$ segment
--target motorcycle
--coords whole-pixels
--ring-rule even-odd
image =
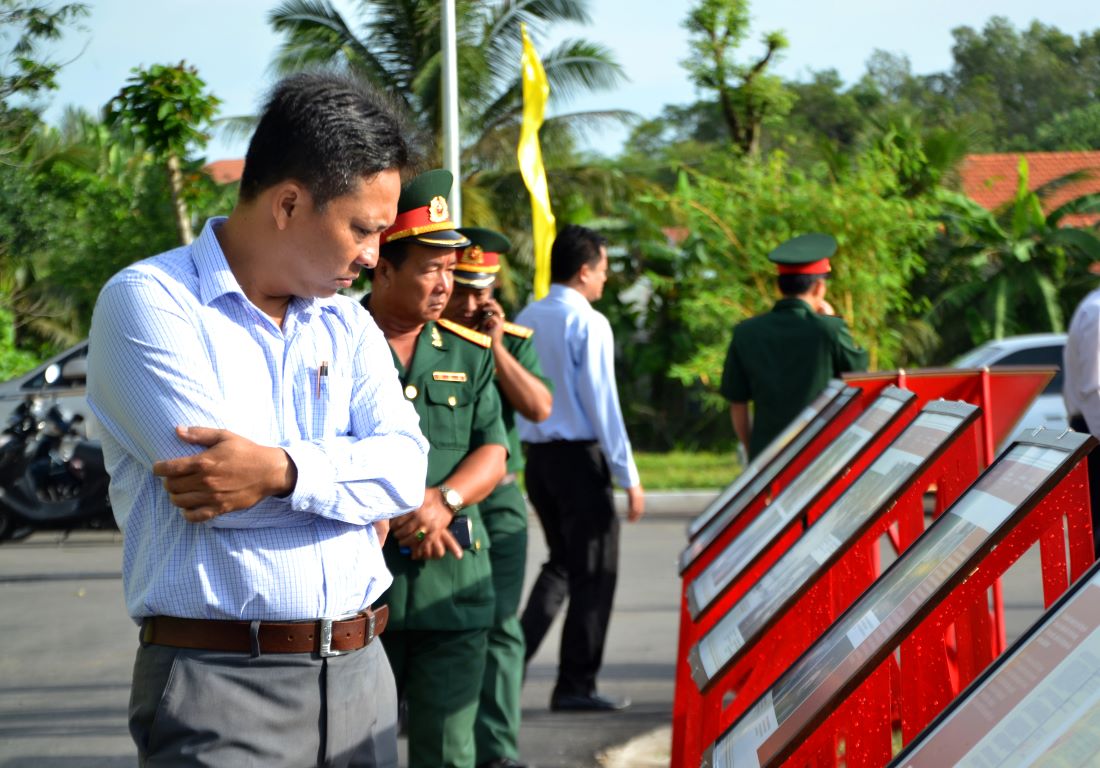
[[[29,397],[14,410],[5,429],[0,435],[0,541],[22,538],[37,530],[57,530],[67,532],[77,528],[107,529],[116,527],[108,496],[109,480],[99,442],[88,439],[83,417],[68,417],[57,404],[47,406],[41,398]]]

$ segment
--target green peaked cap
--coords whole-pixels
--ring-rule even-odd
[[[500,255],[510,250],[511,244],[507,237],[491,229],[476,227],[465,227],[458,230],[462,235],[468,238],[471,244],[460,253],[456,266],[455,283],[479,289],[486,288],[493,284],[500,269]]]
[[[445,169],[435,169],[423,173],[410,180],[402,189],[398,203],[398,212],[395,222],[382,235],[382,245],[401,240],[410,239],[421,244],[441,248],[460,248],[469,244],[468,240],[456,231],[446,199],[453,182],[453,175]]]
[[[824,274],[830,271],[829,259],[834,255],[837,249],[837,240],[830,235],[822,233],[808,233],[785,241],[768,254],[768,259],[780,266],[780,274]]]
[[[511,248],[511,241],[501,233],[487,228],[477,227],[460,227],[457,231],[468,239],[472,244],[480,247],[483,251],[501,254],[508,252]]]

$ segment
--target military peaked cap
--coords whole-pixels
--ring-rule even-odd
[[[380,236],[382,245],[409,238],[418,243],[439,248],[460,248],[469,244],[468,240],[457,231],[451,218],[446,198],[453,184],[453,176],[448,170],[438,169],[424,172],[407,183],[402,189],[398,203],[398,213],[394,223]]]
[[[511,248],[511,242],[503,235],[490,229],[475,227],[464,227],[456,230],[471,242],[459,255],[454,277],[456,283],[479,289],[488,287],[493,284],[501,267],[500,256]]]
[[[837,241],[831,235],[820,233],[809,233],[787,240],[768,254],[768,259],[778,265],[780,275],[791,274],[819,275],[829,273],[831,269],[829,260],[837,251]]]

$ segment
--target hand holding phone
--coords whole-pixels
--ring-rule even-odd
[[[464,515],[458,515],[453,520],[448,528],[449,531],[455,539],[460,547],[465,550],[472,548],[472,522],[468,516]]]

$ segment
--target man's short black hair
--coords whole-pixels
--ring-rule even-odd
[[[606,246],[607,240],[594,230],[582,226],[570,224],[557,233],[552,246],[551,254],[550,277],[552,282],[559,283],[568,282],[578,273],[582,265],[587,264],[592,267],[599,263],[601,255],[600,248]]]
[[[782,274],[777,277],[778,286],[780,293],[785,297],[793,297],[802,295],[808,292],[813,288],[817,281],[826,279],[825,274]]]
[[[240,186],[240,199],[247,201],[273,185],[292,179],[304,185],[320,209],[329,201],[350,191],[358,180],[389,169],[403,170],[411,159],[403,121],[389,99],[367,84],[337,74],[313,72],[297,74],[280,81],[270,94],[248,148]]]

